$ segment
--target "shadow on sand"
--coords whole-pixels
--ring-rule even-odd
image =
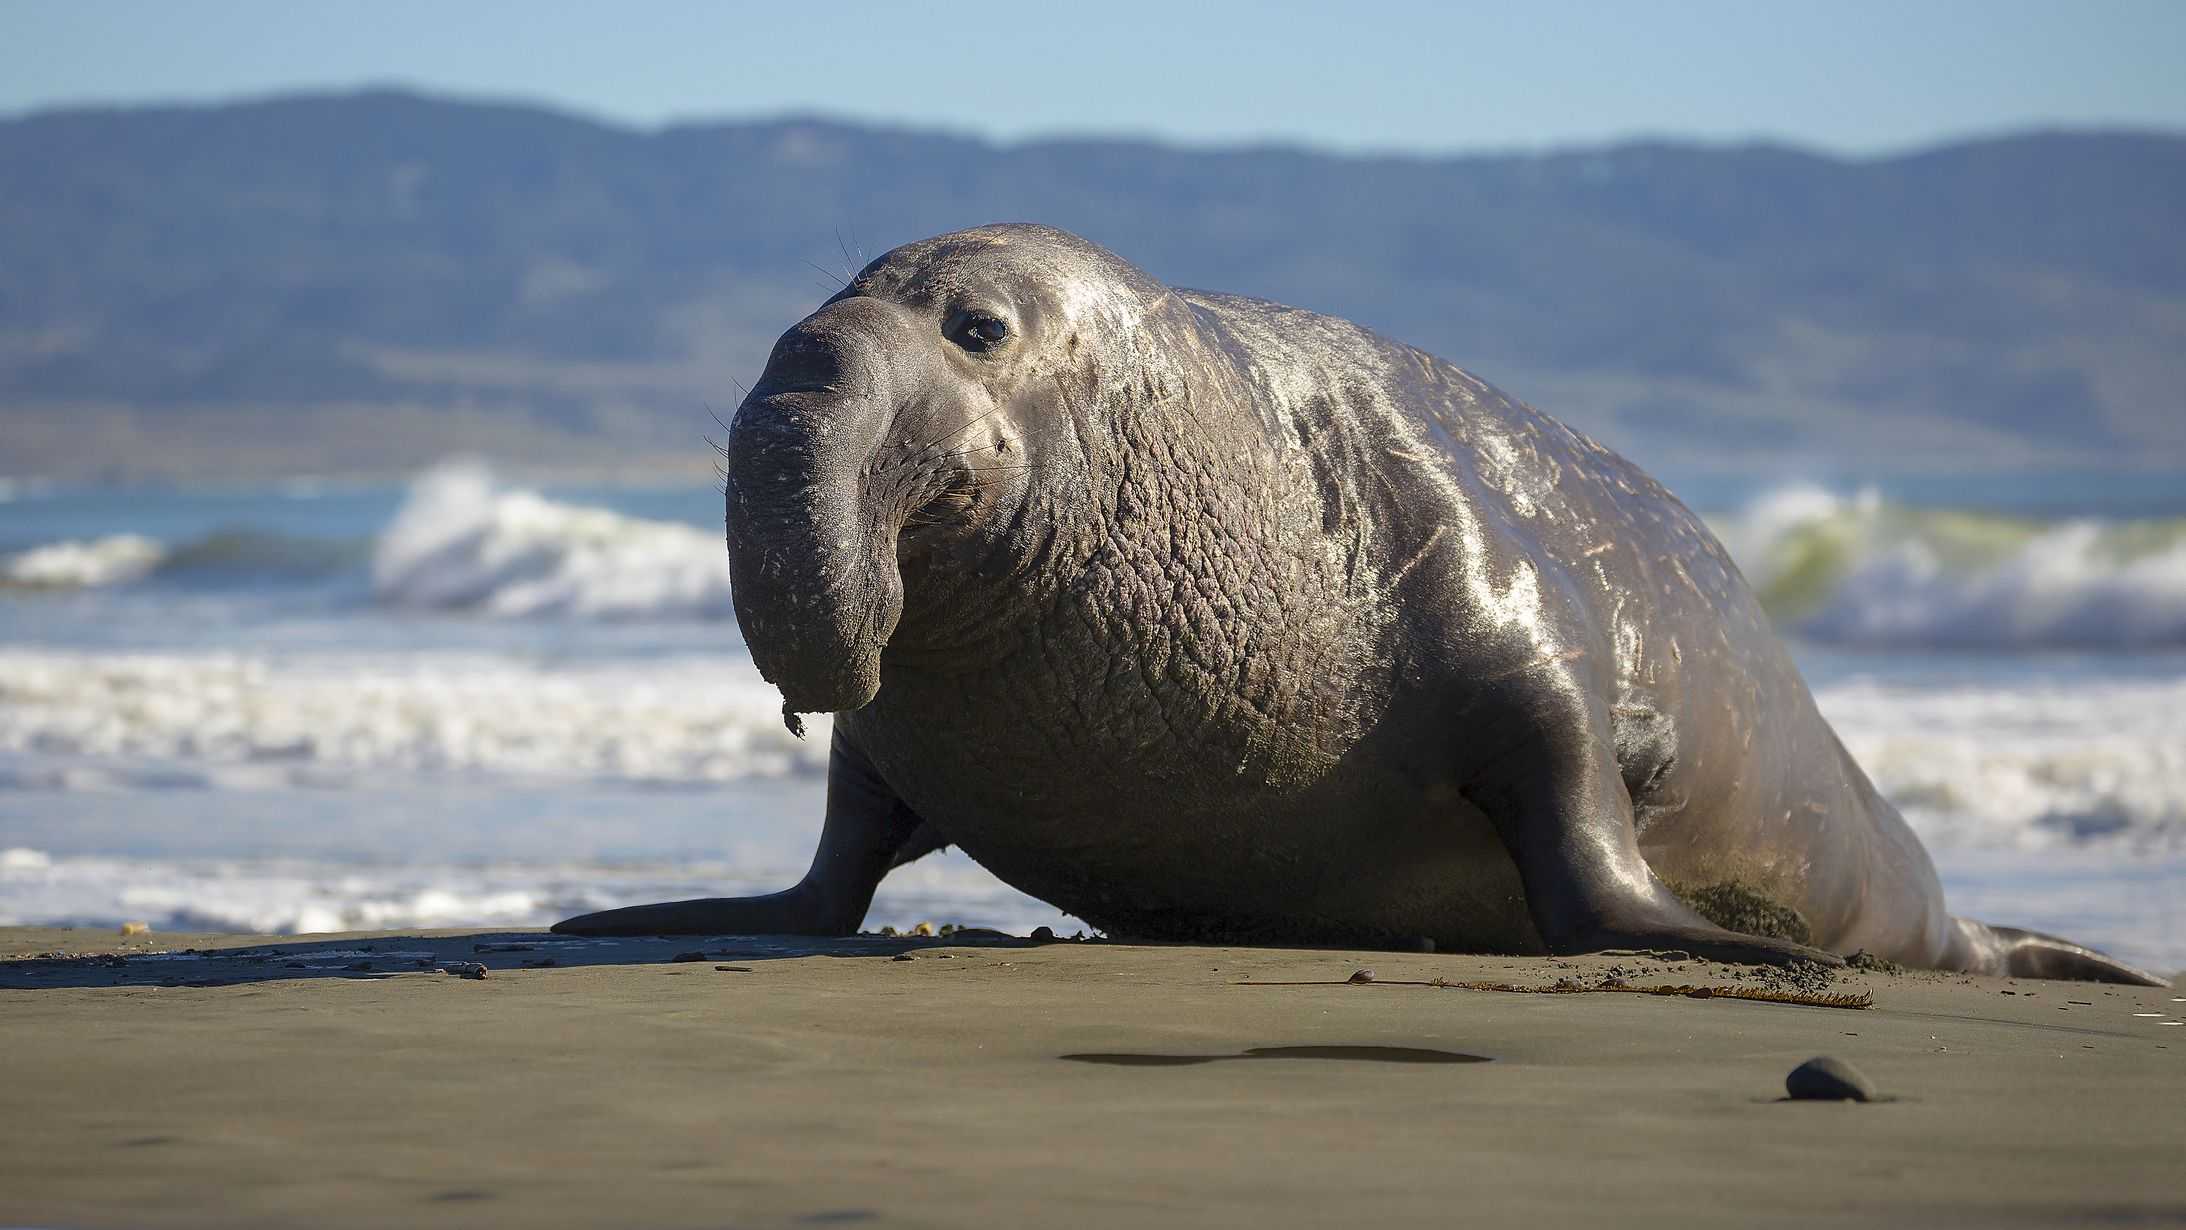
[[[1461,1064],[1491,1062],[1490,1057],[1436,1049],[1369,1045],[1300,1045],[1253,1047],[1236,1054],[1080,1053],[1060,1055],[1062,1060],[1111,1066],[1162,1067],[1192,1066],[1234,1060],[1328,1060],[1409,1064]]]
[[[835,938],[790,936],[578,937],[529,932],[307,940],[162,952],[40,956],[0,962],[0,990],[143,986],[207,987],[314,978],[374,979],[434,971],[458,977],[503,977],[546,968],[646,965],[685,962],[741,963],[813,956],[891,958],[935,948],[1023,949],[1060,941],[1030,940],[984,931],[958,931],[946,937],[859,936]]]

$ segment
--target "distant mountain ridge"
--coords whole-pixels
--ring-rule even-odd
[[[1849,466],[1956,463],[2186,464],[2186,135],[2035,132],[1856,162],[1775,146],[1704,147],[1655,142],[1529,155],[1339,156],[1283,147],[1204,152],[1133,141],[1069,140],[1014,145],[807,118],[627,130],[544,109],[371,92],[198,107],[64,110],[0,121],[0,471],[278,464],[323,469],[405,465],[462,445],[559,457],[692,453],[781,329],[825,296],[846,267],[906,239],[993,220],[1039,220],[1086,234],[1174,284],[1250,293],[1347,316],[1464,364],[1647,461],[1824,458]],[[142,443],[148,456],[83,456],[92,430]],[[191,454],[226,432],[248,446]]]

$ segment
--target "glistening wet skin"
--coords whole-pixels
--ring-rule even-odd
[[[1268,1059],[1325,1060],[1406,1064],[1464,1064],[1490,1062],[1491,1057],[1427,1048],[1362,1045],[1303,1045],[1249,1048],[1234,1055],[1188,1055],[1151,1053],[1075,1053],[1058,1056],[1067,1061],[1105,1065],[1158,1067],[1191,1066],[1224,1061]]]

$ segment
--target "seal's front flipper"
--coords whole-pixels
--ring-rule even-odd
[[[879,883],[891,868],[939,847],[945,840],[910,811],[838,729],[831,744],[825,823],[813,863],[800,884],[781,892],[755,897],[699,899],[602,911],[566,920],[551,928],[556,933],[583,935],[786,934],[843,935],[857,931]]]
[[[1677,898],[1653,873],[1639,851],[1629,795],[1622,780],[1606,715],[1590,704],[1580,714],[1567,711],[1585,691],[1574,683],[1550,691],[1555,703],[1529,703],[1523,696],[1506,710],[1507,721],[1487,723],[1515,740],[1476,774],[1464,793],[1492,820],[1518,868],[1535,928],[1551,953],[1566,955],[1616,948],[1678,949],[1703,959],[1742,964],[1845,964],[1839,956],[1783,940],[1728,931],[1709,922]]]
[[[852,930],[839,927],[801,887],[755,897],[699,899],[619,908],[578,916],[555,924],[550,930],[560,934],[595,936],[689,935],[840,935]]]
[[[2171,985],[2168,980],[2126,964],[2093,949],[2054,936],[2015,928],[1994,926],[1967,919],[1953,919],[1964,946],[1963,951],[1955,953],[1953,964],[1969,972],[2022,977],[2091,981],[2162,987]]]

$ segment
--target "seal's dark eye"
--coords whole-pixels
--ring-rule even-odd
[[[947,336],[960,347],[973,352],[983,352],[993,349],[1009,337],[1010,329],[1006,322],[986,314],[967,312],[957,314],[951,321],[946,331]]]

